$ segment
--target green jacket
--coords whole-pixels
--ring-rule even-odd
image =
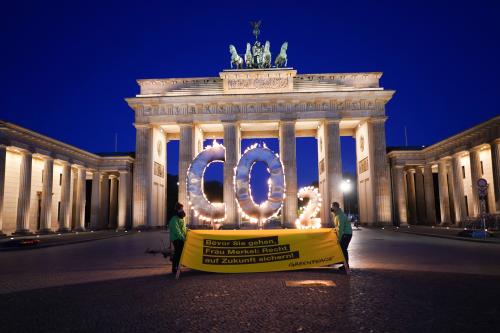
[[[170,237],[170,241],[180,240],[179,239],[184,241],[186,238],[187,229],[183,219],[179,218],[180,217],[176,215],[174,216],[173,216],[169,222]]]
[[[334,221],[337,231],[339,240],[341,240],[343,235],[346,234],[352,234],[352,229],[351,224],[346,216],[343,211],[339,208],[339,209],[335,215]]]

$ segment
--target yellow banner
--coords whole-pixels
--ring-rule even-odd
[[[283,229],[275,230],[189,230],[181,258],[181,265],[202,271],[228,273],[280,271],[285,270],[292,270],[329,265],[344,262],[344,258],[338,241],[336,232],[332,229],[323,228],[311,230]]]

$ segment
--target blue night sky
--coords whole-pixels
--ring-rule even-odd
[[[172,2],[164,1],[31,1],[10,1],[1,7],[0,34],[3,46],[0,54],[2,67],[0,118],[6,120],[92,152],[114,151],[114,135],[118,133],[118,151],[131,151],[135,149],[135,131],[132,125],[134,113],[123,100],[139,92],[135,79],[204,76],[215,76],[229,65],[228,44],[235,44],[241,54],[246,42],[252,40],[250,20],[263,20],[260,40],[269,40],[274,56],[284,40],[289,41],[288,64],[302,73],[383,71],[382,87],[397,90],[394,98],[387,106],[386,136],[388,145],[404,145],[404,125],[408,128],[408,145],[429,145],[499,114],[496,98],[500,90],[500,24],[500,2],[496,1],[411,1],[302,1],[295,4],[290,1],[245,2],[241,1]],[[315,139],[298,139],[297,145],[299,185],[307,185],[317,178]],[[343,169],[354,173],[354,141],[350,138],[342,138]],[[168,173],[177,174],[177,143],[170,143]],[[222,166],[213,165],[207,174],[212,178],[222,178]],[[278,152],[278,140],[267,140],[269,146]]]

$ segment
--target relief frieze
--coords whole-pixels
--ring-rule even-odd
[[[287,88],[289,84],[288,78],[282,78],[276,77],[278,78],[262,78],[240,79],[228,79],[227,83],[229,89],[280,89]]]
[[[330,101],[322,101],[300,102],[300,101],[285,103],[281,102],[275,103],[270,102],[260,103],[255,102],[242,104],[224,103],[188,104],[163,104],[159,105],[155,104],[137,104],[132,106],[138,115],[149,116],[170,116],[183,115],[206,114],[239,114],[289,112],[342,111],[384,111],[384,101],[362,100],[332,100]]]

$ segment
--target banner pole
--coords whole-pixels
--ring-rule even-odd
[[[184,248],[187,243],[189,232],[189,230],[187,230],[186,237],[184,244],[183,249],[179,263],[178,269],[177,270],[175,280],[179,279],[182,267],[182,260],[184,256],[185,250],[184,252]]]

